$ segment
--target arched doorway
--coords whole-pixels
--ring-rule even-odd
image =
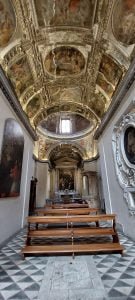
[[[69,144],[63,144],[56,146],[51,152],[49,157],[52,167],[51,174],[50,191],[50,195],[51,199],[52,197],[56,198],[60,200],[66,197],[67,196],[72,198],[76,195],[81,195],[82,193],[82,181],[81,174],[82,162],[82,158],[81,154],[79,150],[76,146]]]

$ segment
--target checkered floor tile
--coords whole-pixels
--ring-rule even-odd
[[[17,237],[12,240],[5,246],[1,249],[0,254],[0,300],[5,299],[15,299],[19,300],[21,299],[26,300],[31,299],[37,299],[37,297],[43,277],[45,268],[47,263],[47,257],[28,257],[24,261],[20,253],[21,248],[23,247],[26,236],[23,230]]]
[[[24,260],[20,253],[21,249],[24,245],[26,238],[26,230],[22,230],[21,232],[3,247],[0,251],[0,300],[12,300],[16,299],[29,300],[39,299],[38,296],[42,281],[44,277],[44,273],[48,262],[48,256],[44,256],[28,257]],[[123,258],[119,254],[99,255],[94,255],[90,257],[92,257],[102,281],[106,291],[107,297],[105,300],[128,300],[135,299],[135,242],[131,240],[123,235],[119,233],[121,244],[123,244],[125,249]]]
[[[126,237],[119,233],[120,241],[123,245],[125,249],[123,258],[119,255],[115,254],[109,255],[94,255],[93,258],[102,281],[107,293],[108,297],[107,299],[112,300],[110,299],[117,300],[126,300],[135,299],[135,242],[132,241]]]

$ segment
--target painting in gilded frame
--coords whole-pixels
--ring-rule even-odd
[[[131,126],[127,128],[124,135],[124,147],[126,156],[128,160],[131,164],[135,164],[135,127]]]
[[[10,118],[5,121],[5,123],[2,148],[1,152],[0,167],[0,198],[13,197],[18,197],[20,193],[21,174],[22,166],[23,154],[24,144],[24,140],[23,133],[19,124],[13,119]]]
[[[59,172],[59,190],[74,190],[74,170],[72,169],[60,169]]]

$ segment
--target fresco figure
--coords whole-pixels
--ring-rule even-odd
[[[91,27],[92,25],[94,6],[94,1],[84,0],[34,0],[35,7],[39,26],[43,27],[48,26],[62,26],[60,25]]]
[[[0,47],[3,47],[7,45],[13,34],[15,30],[15,18],[11,4],[11,2],[9,7],[9,0],[7,3],[7,0],[3,0],[5,1],[0,1]]]
[[[24,57],[20,59],[15,63],[11,66],[8,72],[8,76],[9,76],[13,84],[18,95],[19,96],[23,93],[25,89],[29,87],[29,86],[33,84],[33,80],[30,68],[26,59],[26,57]]]
[[[63,47],[54,48],[56,49],[50,51],[48,55],[46,56],[45,61],[45,67],[48,72],[54,75],[62,76],[75,74],[79,74],[84,68],[85,64],[85,60],[82,53],[77,49],[71,47],[67,47],[61,46]]]
[[[114,5],[114,10],[112,16],[112,28],[115,38],[119,41],[126,45],[131,45],[135,43],[135,1],[133,0],[117,0],[115,6]]]
[[[40,107],[40,99],[38,97],[34,97],[28,104],[26,108],[26,112],[29,118],[35,117],[34,116],[38,111]]]

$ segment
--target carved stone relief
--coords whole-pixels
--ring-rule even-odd
[[[113,135],[112,143],[113,147],[114,159],[116,171],[117,178],[120,185],[123,190],[123,195],[126,200],[130,214],[135,214],[135,113],[130,113],[128,114],[123,116],[123,118],[121,122],[114,128]]]

